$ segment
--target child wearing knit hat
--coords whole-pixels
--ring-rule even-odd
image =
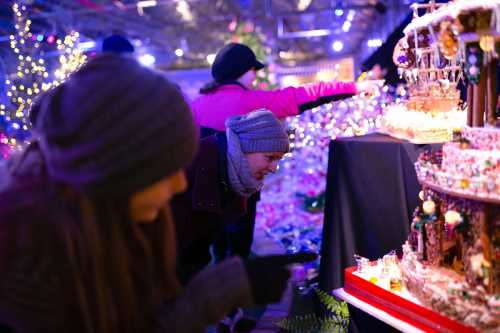
[[[169,206],[172,196],[186,189],[187,184],[183,168],[191,162],[197,151],[197,133],[189,107],[179,89],[161,75],[143,67],[131,58],[108,54],[92,59],[62,84],[41,96],[34,105],[31,118],[34,128],[34,140],[9,162],[9,167],[0,178],[5,179],[0,188],[0,319],[0,325],[16,332],[203,332],[208,324],[215,323],[236,306],[276,301],[284,290],[288,276],[287,264],[315,259],[310,255],[266,257],[255,260],[230,259],[200,272],[182,289],[176,274],[176,236]]]

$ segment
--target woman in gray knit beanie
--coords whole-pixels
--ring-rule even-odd
[[[228,176],[231,187],[234,191],[244,197],[248,197],[252,194],[260,190],[263,184],[264,177],[269,173],[276,171],[278,162],[289,149],[289,141],[288,134],[279,120],[275,117],[271,111],[261,109],[242,116],[234,116],[225,121],[228,147],[227,151],[228,169]]]
[[[197,156],[188,170],[189,187],[186,193],[175,197],[171,203],[178,233],[179,247],[179,269],[181,281],[187,281],[212,261],[211,244],[227,241],[224,230],[236,227],[241,222],[240,218],[248,213],[248,197],[260,190],[265,176],[270,173],[276,171],[278,162],[290,148],[287,132],[280,121],[269,110],[261,109],[245,115],[232,117],[226,121],[227,133],[219,133],[202,139]],[[252,328],[255,322],[249,318],[241,318],[242,311],[237,311],[228,316],[218,326],[218,333],[234,329],[245,331]],[[269,275],[261,271],[255,271],[255,275],[265,280],[273,275],[278,276],[282,273],[278,271]],[[282,288],[270,282],[262,282],[269,290]],[[222,283],[226,283],[232,278],[228,276]],[[226,258],[226,253],[220,256]]]

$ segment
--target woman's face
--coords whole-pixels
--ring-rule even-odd
[[[258,152],[252,153],[245,154],[252,174],[258,181],[262,181],[268,173],[273,173],[277,170],[279,161],[284,157],[284,153],[280,152]]]
[[[161,209],[169,202],[173,195],[185,191],[187,187],[187,181],[183,170],[180,170],[172,175],[132,195],[130,202],[130,214],[133,222],[142,223],[149,223],[155,221]]]
[[[254,69],[251,69],[241,76],[238,80],[241,84],[243,84],[246,88],[251,89],[253,88],[253,83],[256,77],[256,73]]]

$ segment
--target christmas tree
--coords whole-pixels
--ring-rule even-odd
[[[232,33],[227,37],[227,42],[240,43],[246,45],[252,49],[256,55],[257,59],[264,62],[269,62],[271,50],[270,46],[265,43],[265,37],[259,27],[256,27],[252,21],[247,21],[241,22],[233,21],[229,24],[228,29]],[[254,82],[255,89],[268,90],[275,89],[277,86],[274,74],[272,74],[270,66],[267,66],[257,72],[256,80]]]
[[[63,82],[69,74],[81,66],[86,60],[86,56],[77,47],[79,36],[78,32],[72,32],[61,40],[52,35],[47,37],[42,34],[36,34],[31,31],[31,20],[27,17],[27,6],[14,3],[12,7],[13,11],[16,33],[10,36],[10,46],[17,60],[17,65],[14,71],[11,67],[7,69],[11,74],[5,79],[5,94],[4,103],[0,104],[0,158],[8,158],[10,149],[22,146],[30,136],[29,110],[32,103],[37,95]],[[45,50],[55,47],[59,55],[54,76],[49,75],[46,62],[43,57]]]
[[[0,130],[4,132],[9,139],[9,143],[15,145],[18,140],[22,141],[28,138],[29,134],[29,122],[28,118],[29,108],[35,96],[43,90],[48,90],[48,74],[45,66],[45,62],[39,55],[40,42],[34,34],[30,31],[31,22],[26,15],[26,7],[15,3],[13,6],[14,20],[17,33],[10,36],[10,46],[18,60],[16,71],[5,80],[6,93],[7,97],[6,103],[0,105]]]

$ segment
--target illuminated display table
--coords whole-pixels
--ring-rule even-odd
[[[403,288],[400,292],[392,292],[381,287],[371,282],[356,272],[355,267],[351,267],[345,270],[345,281],[344,288],[335,289],[333,294],[340,299],[397,329],[403,332],[411,333],[424,332],[463,333],[479,333],[479,331],[447,318],[432,310],[422,306],[418,300],[417,300]]]

